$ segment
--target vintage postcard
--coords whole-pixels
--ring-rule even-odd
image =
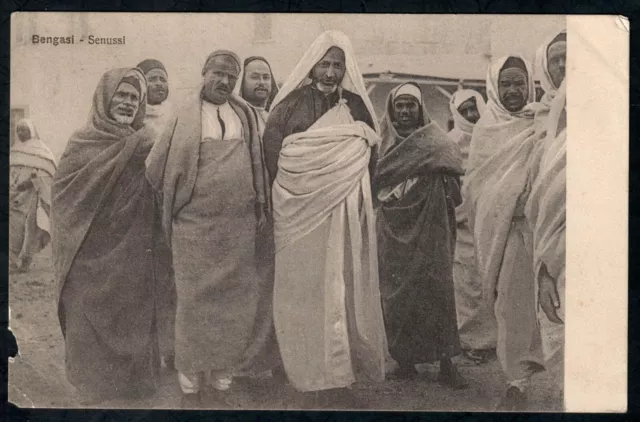
[[[627,250],[629,21],[620,16],[484,15],[43,13],[12,14],[9,273],[10,325],[20,351],[9,363],[9,401],[20,407],[55,408],[472,411],[521,412],[625,412],[627,408]]]

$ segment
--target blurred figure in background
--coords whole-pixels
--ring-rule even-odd
[[[28,119],[22,119],[17,123],[16,130],[17,140],[11,148],[10,153],[10,162],[9,205],[10,209],[9,240],[9,271],[23,272],[28,270],[33,256],[48,245],[51,235],[50,213],[51,199],[51,187],[56,170],[56,161],[51,151],[39,137],[38,133],[32,121]]]

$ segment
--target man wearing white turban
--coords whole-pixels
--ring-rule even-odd
[[[312,393],[314,407],[336,406],[357,407],[357,402],[348,388],[356,380],[355,373],[361,373],[376,381],[384,379],[384,328],[379,291],[376,240],[369,171],[373,146],[379,143],[378,128],[373,107],[369,99],[349,41],[345,35],[336,31],[328,31],[319,36],[302,58],[274,100],[264,135],[265,159],[273,184],[273,211],[276,258],[274,298],[274,322],[285,371],[290,381],[299,392]]]

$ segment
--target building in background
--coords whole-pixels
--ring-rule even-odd
[[[463,79],[464,86],[483,89],[487,64],[494,58],[516,51],[531,60],[541,40],[565,27],[565,18],[561,16],[424,15],[286,14],[221,14],[14,13],[12,17],[11,88],[11,118],[29,117],[34,119],[44,141],[48,143],[56,156],[61,155],[72,132],[83,125],[88,115],[93,92],[102,74],[111,68],[132,66],[146,58],[156,58],[166,65],[170,80],[170,99],[177,100],[187,90],[197,87],[201,80],[201,69],[206,56],[218,47],[232,49],[242,57],[261,54],[269,60],[278,82],[283,82],[307,48],[320,33],[329,29],[341,30],[350,37],[362,71],[369,83],[370,92],[380,119],[385,96],[393,85],[415,77],[425,89],[432,117],[445,128],[448,117],[448,97]],[[51,36],[75,36],[75,45],[32,45],[32,35]],[[89,37],[126,37],[126,45],[88,45]]]

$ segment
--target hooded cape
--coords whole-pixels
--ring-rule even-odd
[[[374,219],[368,169],[372,146],[379,142],[378,135],[364,122],[354,120],[343,98],[339,103],[314,122],[307,130],[287,136],[283,140],[278,162],[278,169],[273,188],[273,205],[276,259],[274,298],[274,315],[277,337],[287,375],[297,390],[312,391],[346,387],[355,381],[355,373],[358,369],[372,379],[381,380],[384,376],[384,328],[380,302]],[[342,32],[330,31],[321,35],[305,54],[274,100],[273,109],[291,92],[309,81],[309,72],[332,45],[344,50],[347,70],[340,89],[350,88],[363,99],[371,116],[375,116],[349,42]]]
[[[311,83],[309,76],[311,70],[324,56],[331,47],[337,47],[343,50],[345,57],[346,72],[340,86],[348,91],[359,94],[374,121],[374,131],[379,134],[379,127],[375,117],[375,110],[367,94],[366,87],[356,60],[351,43],[346,35],[339,31],[331,30],[323,33],[317,38],[305,53],[296,66],[289,77],[279,90],[271,105],[272,110],[292,92],[296,89]]]
[[[111,70],[103,75],[94,94],[89,119],[84,127],[72,135],[61,158],[52,189],[53,248],[54,264],[60,289],[64,285],[64,281],[76,255],[96,215],[101,209],[121,174],[138,147],[146,140],[148,133],[140,130],[144,119],[146,103],[146,85],[142,91],[140,105],[131,125],[120,124],[108,115],[109,104],[121,80],[126,76],[132,74],[136,75],[144,81],[144,76],[139,70],[124,68]]]
[[[398,135],[392,121],[394,89],[386,100],[386,112],[381,124],[384,140],[389,147],[379,159],[374,180],[374,192],[380,204],[377,216],[377,231],[381,286],[389,347],[392,358],[407,363],[423,363],[457,355],[459,351],[452,272],[455,237],[455,207],[461,202],[458,177],[463,173],[459,149],[436,123],[430,119],[425,109],[421,106],[423,126],[405,138]],[[411,187],[403,189],[395,195],[385,195],[382,199],[380,193],[412,179],[416,181]]]
[[[513,217],[523,213],[517,210],[518,200],[527,187],[528,175],[526,166],[531,153],[539,137],[535,137],[534,122],[534,112],[531,107],[525,106],[521,111],[513,113],[506,110],[499,100],[497,84],[500,70],[508,57],[504,57],[490,64],[487,75],[487,91],[489,99],[487,110],[476,125],[473,132],[468,168],[463,189],[463,195],[471,229],[473,234],[479,274],[482,278],[488,303],[494,304],[495,291],[507,240]],[[528,70],[529,94],[529,101],[533,101],[533,80],[530,63],[523,61]]]
[[[82,390],[113,391],[122,393],[122,389],[153,376],[152,362],[154,307],[155,303],[154,289],[156,272],[162,271],[161,263],[154,260],[155,211],[152,190],[144,176],[144,161],[153,142],[147,130],[140,130],[145,113],[146,87],[142,91],[139,108],[131,125],[120,124],[108,112],[111,100],[119,84],[127,74],[134,76],[144,85],[144,77],[138,69],[114,69],[104,74],[96,89],[89,118],[85,126],[73,134],[60,161],[52,189],[52,245],[55,273],[59,287],[58,313],[66,347],[67,374],[71,382]]]
[[[450,101],[450,111],[453,117],[454,124],[454,128],[448,133],[450,138],[460,147],[463,161],[463,168],[466,168],[466,163],[468,158],[472,132],[475,125],[461,115],[458,109],[464,102],[475,97],[476,106],[481,117],[485,112],[486,104],[481,94],[475,90],[467,89],[462,89],[455,92]]]

